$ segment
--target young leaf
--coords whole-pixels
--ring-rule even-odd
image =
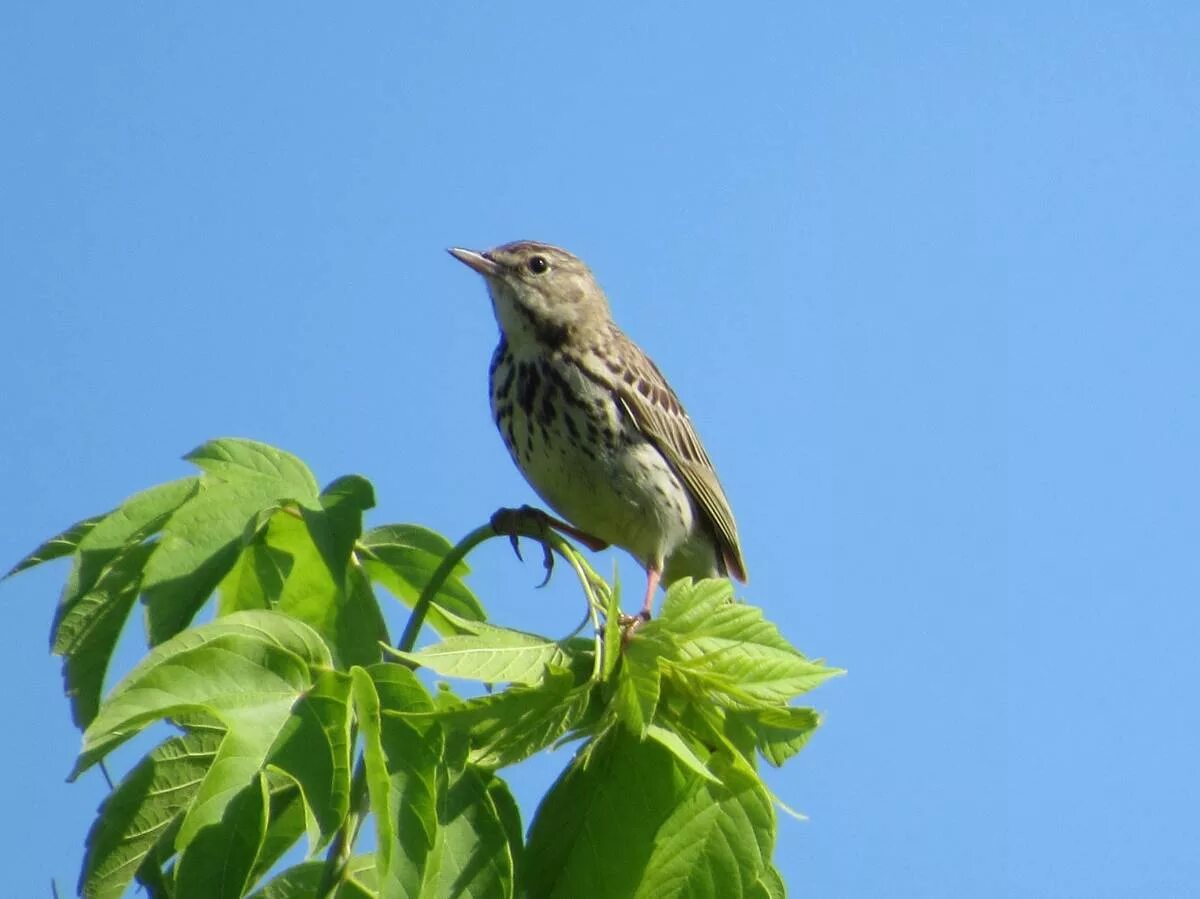
[[[719,781],[708,768],[705,763],[678,733],[658,725],[650,724],[646,729],[645,736],[667,749],[688,770],[711,782],[719,783]]]
[[[644,737],[647,729],[653,721],[661,690],[661,678],[658,659],[665,655],[669,658],[675,654],[674,642],[668,632],[653,632],[649,634],[639,634],[627,644],[617,676],[617,687],[613,702],[618,717],[640,738]]]
[[[198,731],[170,738],[151,751],[124,778],[102,804],[87,838],[87,848],[78,888],[80,894],[91,899],[118,899],[123,896],[135,873],[150,851],[163,841],[171,825],[179,820],[194,796],[201,780],[211,764],[222,736],[219,732]]]
[[[404,652],[389,648],[389,654],[425,667],[441,675],[493,683],[508,682],[534,685],[544,677],[549,666],[569,667],[569,659],[559,643],[527,633],[501,628],[490,628],[479,634],[450,636],[437,643],[416,652]]]
[[[466,733],[470,747],[468,758],[472,764],[485,768],[496,768],[514,764],[549,746],[578,722],[587,709],[590,697],[590,685],[576,687],[571,673],[551,671],[540,685],[531,687],[518,685],[499,692],[478,697],[438,711],[435,716],[447,730]]]
[[[660,619],[645,626],[652,635],[660,629],[674,635],[678,649],[677,660],[669,663],[670,669],[707,682],[709,687],[723,693],[731,704],[738,707],[784,705],[794,697],[813,688],[839,671],[808,660],[785,640],[774,625],[765,620],[760,609],[733,601],[732,585],[725,580],[683,581],[671,585]]]
[[[768,708],[733,714],[749,726],[753,732],[757,749],[768,762],[775,767],[780,767],[803,747],[820,723],[819,715],[811,708]]]

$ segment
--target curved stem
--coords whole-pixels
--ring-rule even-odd
[[[434,598],[454,569],[470,551],[483,542],[498,535],[490,522],[475,529],[456,544],[442,560],[420,594],[396,648],[406,652],[412,651]]]

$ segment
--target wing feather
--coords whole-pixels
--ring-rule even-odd
[[[636,425],[651,441],[681,478],[701,511],[713,528],[721,555],[730,574],[744,583],[748,578],[731,507],[720,483],[713,465],[680,401],[652,360],[615,327],[611,336],[621,344],[617,356],[629,367],[620,379],[614,378],[610,382]]]

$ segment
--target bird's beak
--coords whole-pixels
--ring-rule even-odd
[[[457,247],[447,249],[451,255],[458,260],[485,277],[492,277],[498,275],[501,270],[501,266],[486,254],[475,251]]]

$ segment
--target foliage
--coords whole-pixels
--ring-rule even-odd
[[[467,552],[498,533],[490,522],[453,547],[442,537],[416,525],[388,525],[363,532],[363,513],[375,504],[372,485],[360,476],[341,477],[322,490],[304,463],[283,451],[250,441],[226,439],[205,444],[187,456],[202,473],[136,494],[112,511],[80,522],[43,544],[8,573],[67,556],[72,564],[52,626],[52,651],[62,656],[65,693],[84,740],[72,777],[79,776],[154,722],[168,722],[171,733],[125,773],[99,810],[88,836],[78,891],[91,899],[119,897],[136,881],[153,897],[411,897],[779,897],[785,888],[770,859],[775,839],[775,806],[757,771],[759,757],[776,767],[798,752],[819,722],[815,712],[789,703],[837,671],[801,656],[754,607],[735,601],[728,581],[680,582],[669,590],[660,615],[629,636],[618,627],[618,598],[564,539],[519,516],[506,518],[515,535],[535,536],[574,569],[588,602],[596,637],[552,639],[490,624],[465,580]],[[519,810],[497,770],[570,740],[580,744],[523,833]],[[101,699],[115,646],[139,596],[144,606],[148,654]],[[375,586],[413,608],[402,638],[393,649]],[[482,682],[489,692],[461,699],[443,685],[432,694],[417,669],[442,677]],[[375,852],[355,855],[355,843],[368,817],[377,835]],[[309,860],[280,870],[283,855],[303,839]],[[441,641],[414,651],[417,633],[427,622]],[[194,619],[211,600],[216,616],[202,624]]]

